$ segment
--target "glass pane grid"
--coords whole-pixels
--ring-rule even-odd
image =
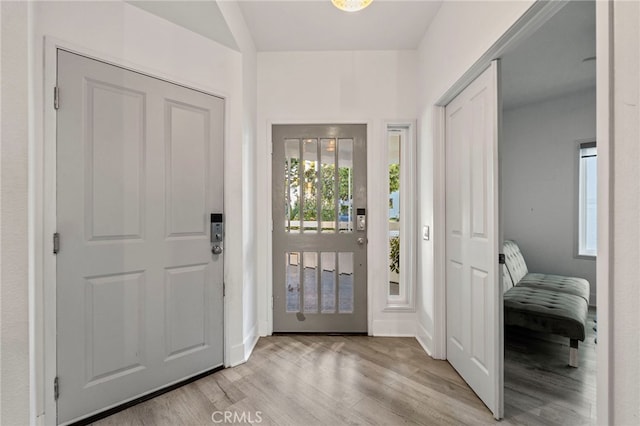
[[[336,309],[336,274],[337,270],[336,265],[336,253],[332,252],[323,252],[321,255],[322,275],[321,279],[322,297],[322,304],[321,313],[335,313]]]
[[[340,252],[338,255],[338,271],[339,275],[338,282],[338,301],[339,313],[353,313],[354,302],[353,279],[353,252]]]
[[[335,233],[337,229],[336,222],[337,215],[336,166],[337,143],[335,139],[321,139],[320,150],[320,154],[321,164],[320,169],[321,196],[321,232],[326,233]]]
[[[318,175],[318,143],[317,139],[303,139],[303,174],[302,178],[303,186],[302,208],[303,216],[303,232],[318,232],[318,188],[319,184]]]
[[[300,260],[301,260],[299,252],[292,252],[290,253],[286,253],[286,262],[285,266],[286,270],[286,312],[290,313],[299,312],[300,310],[300,297],[301,299],[300,290]]]
[[[339,232],[353,232],[353,223],[354,219],[353,210],[353,139],[338,139],[338,171],[339,193]]]
[[[349,314],[354,312],[353,252],[288,252],[286,256],[286,313],[294,313]]]
[[[317,253],[313,252],[303,252],[303,287],[304,313],[318,313],[318,264]]]
[[[300,179],[301,165],[300,160],[301,156],[300,149],[300,139],[289,139],[285,141],[285,192],[284,196],[285,200],[285,231],[290,233],[295,232],[300,232]]]

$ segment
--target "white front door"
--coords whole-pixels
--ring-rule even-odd
[[[503,380],[502,367],[503,357],[502,328],[502,298],[498,259],[499,250],[497,149],[498,133],[498,64],[495,60],[490,67],[451,102],[446,107],[446,263],[447,357],[449,361],[498,419],[502,416],[503,404],[502,398]]]
[[[224,101],[219,98],[64,51],[58,51],[58,81],[60,103],[57,114],[57,230],[60,236],[60,247],[57,259],[57,369],[59,383],[58,422],[65,423],[83,418],[195,375],[222,366],[223,360],[223,257],[212,253],[209,233],[211,213],[222,212],[223,132]]]

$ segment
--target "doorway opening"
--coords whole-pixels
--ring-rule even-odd
[[[528,271],[586,279],[590,285],[584,341],[579,342],[577,369],[568,367],[570,339],[556,335],[510,326],[505,327],[505,417],[534,420],[530,410],[522,410],[523,406],[545,406],[562,416],[570,416],[580,423],[588,424],[596,421],[596,258],[593,254],[597,227],[595,213],[596,200],[588,189],[595,189],[596,146],[596,29],[594,0],[568,3],[535,32],[502,57],[502,132],[499,145],[501,178],[501,211],[504,240],[514,240],[522,251]]]

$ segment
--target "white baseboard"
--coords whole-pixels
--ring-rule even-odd
[[[372,329],[369,334],[373,336],[386,337],[416,337],[416,324],[415,320],[374,320],[372,324]]]
[[[259,339],[259,335],[256,331],[256,326],[254,326],[245,338],[243,343],[244,349],[244,357],[245,363],[249,359]]]
[[[234,367],[243,363],[246,362],[245,357],[244,343],[243,343],[232,346],[229,352],[229,359],[227,363],[227,367]]]
[[[256,326],[254,325],[250,332],[244,337],[243,343],[235,345],[231,348],[230,353],[230,358],[227,364],[230,368],[244,363],[248,360],[259,338],[256,332]]]
[[[416,325],[417,331],[416,335],[416,339],[428,355],[432,357],[433,340],[432,336],[421,324],[417,323]]]

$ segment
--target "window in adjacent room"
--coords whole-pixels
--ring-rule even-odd
[[[597,250],[597,150],[595,142],[580,143],[579,154],[579,193],[578,210],[579,214],[578,227],[578,256],[596,256]]]

